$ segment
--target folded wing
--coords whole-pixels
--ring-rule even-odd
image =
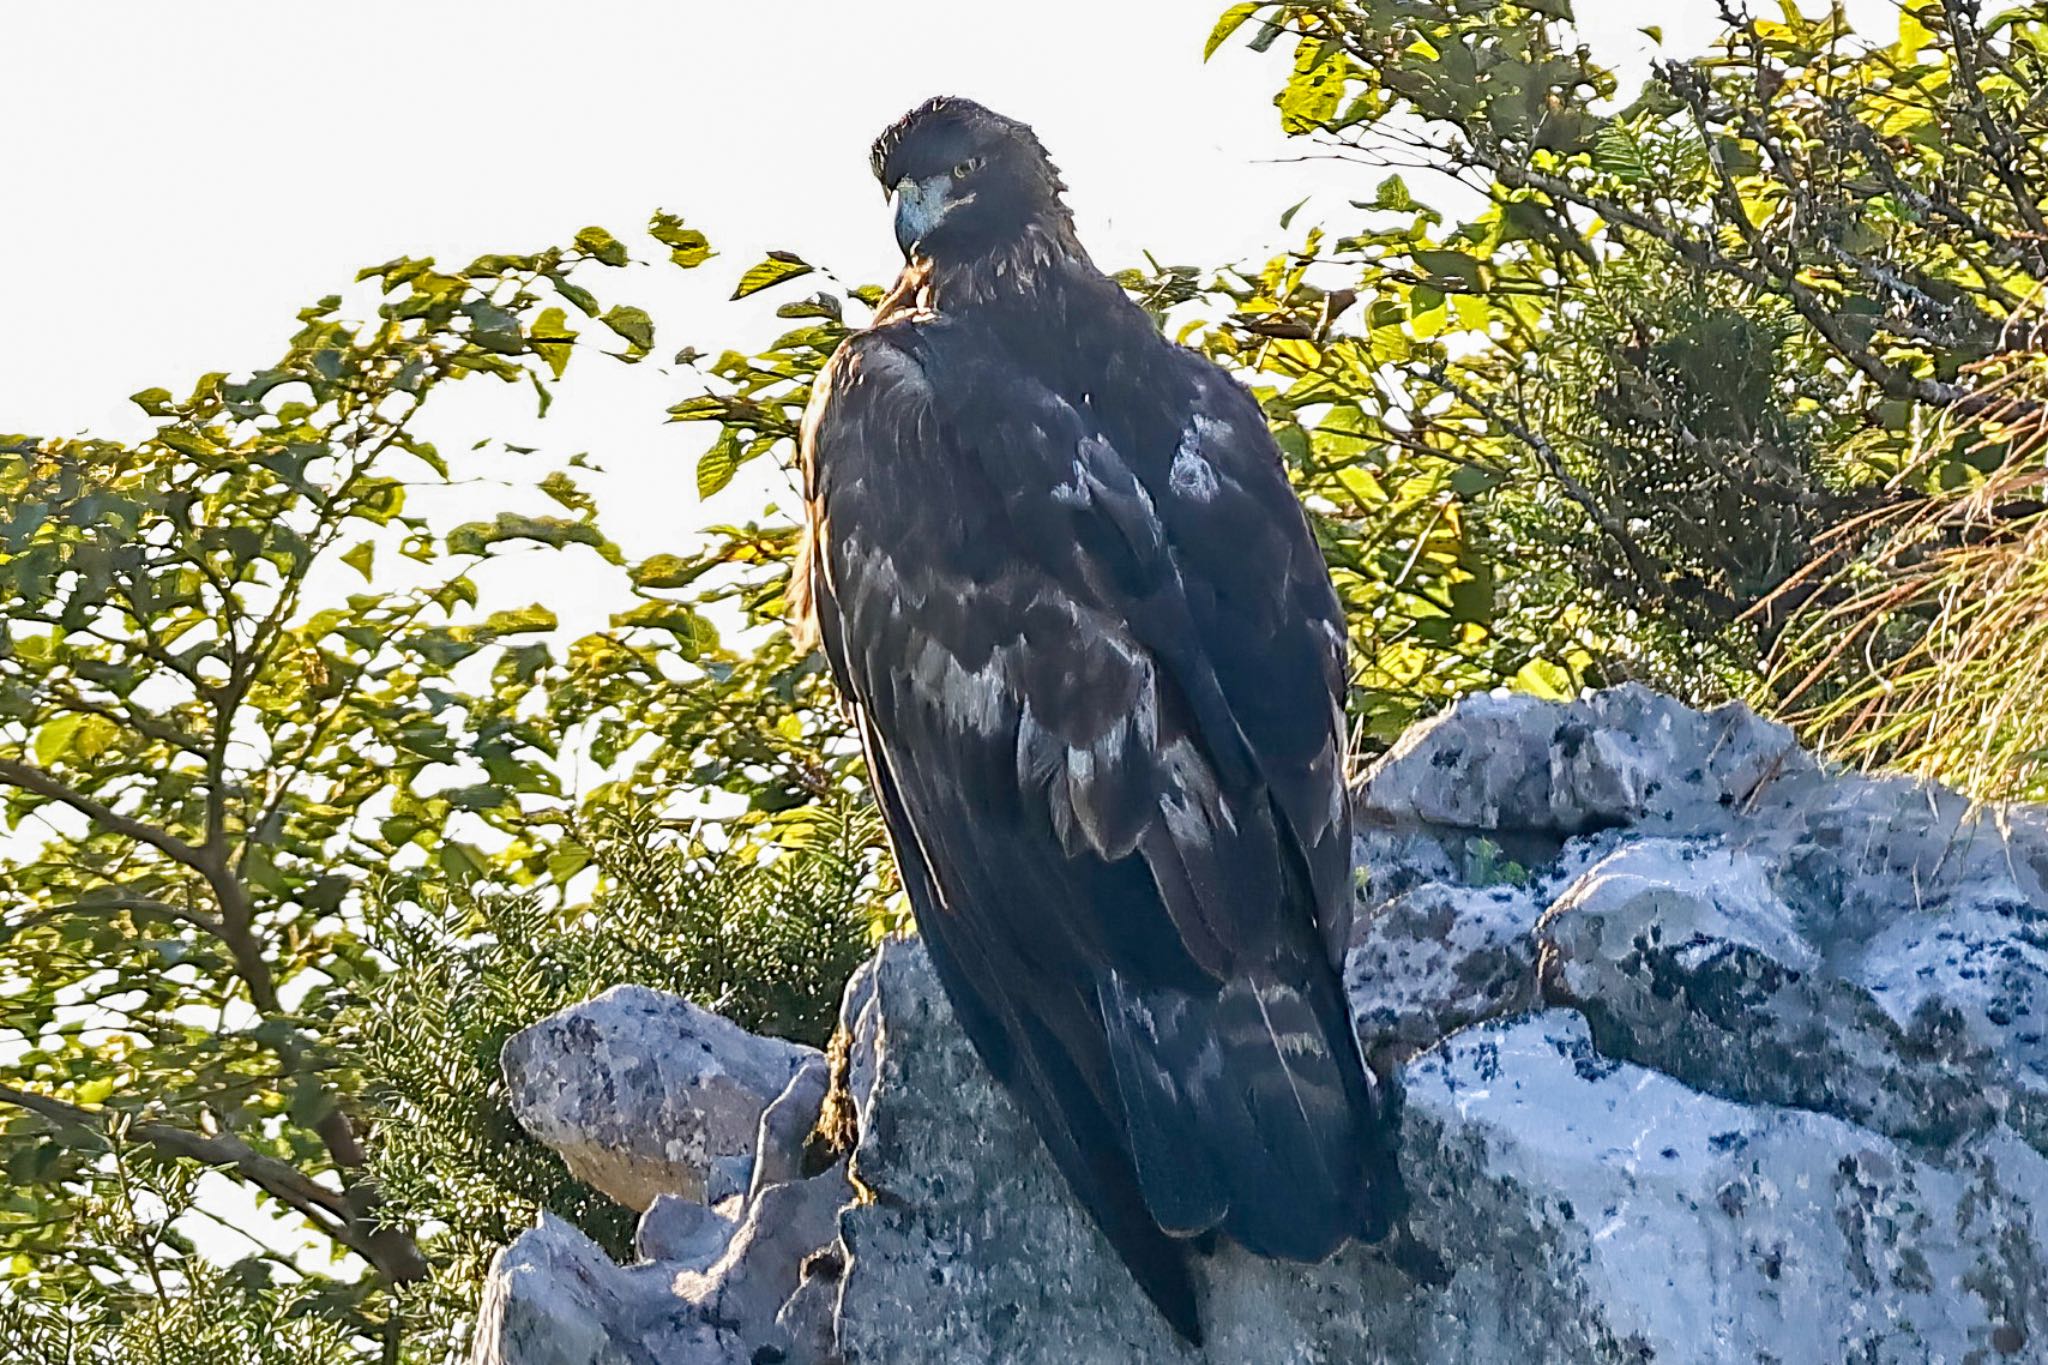
[[[1349,926],[1348,821],[1343,795],[1342,638],[1335,597],[1254,403],[1228,379],[1186,356],[1164,399],[1189,416],[1179,441],[1128,454],[1129,437],[940,323],[885,326],[848,343],[824,376],[804,439],[813,525],[805,588],[835,676],[858,712],[875,786],[922,933],[971,1041],[1024,1106],[1070,1183],[1156,1301],[1191,1333],[1192,1297],[1177,1240],[1217,1228],[1261,1254],[1308,1260],[1382,1229],[1396,1199],[1376,1100],[1360,1063],[1334,962]]]

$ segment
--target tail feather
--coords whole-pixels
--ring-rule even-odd
[[[1161,1228],[1181,1237],[1216,1227],[1258,1255],[1307,1262],[1321,1261],[1351,1237],[1377,1241],[1398,1213],[1398,1183],[1384,1114],[1350,1036],[1348,1016],[1336,1019],[1314,999],[1317,989],[1312,972],[1305,987],[1273,980],[1235,979],[1208,996],[1173,989],[1141,991],[1112,974],[1099,990],[1131,1150],[1146,1205]]]
[[[1044,1140],[1056,1164],[1142,1290],[1180,1336],[1196,1347],[1204,1342],[1187,1245],[1161,1230],[1140,1192],[1141,1185],[1124,1154],[1117,1117],[1092,1101],[1092,1089],[1060,1043],[1029,1018],[1020,1021],[1028,1032],[1039,1034],[1026,1052],[1026,1073],[1014,1090]]]
[[[1110,972],[1098,991],[1128,1137],[1144,1200],[1158,1226],[1171,1235],[1189,1237],[1217,1227],[1229,1208],[1229,1194],[1204,1143],[1190,1141],[1191,1110],[1181,1074],[1172,1069],[1161,1054],[1160,1033],[1176,1034],[1190,1000],[1180,992],[1157,1008],[1127,988],[1116,973]]]

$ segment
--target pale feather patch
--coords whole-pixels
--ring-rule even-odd
[[[1182,736],[1158,752],[1163,772],[1159,805],[1170,835],[1178,845],[1195,845],[1211,843],[1217,828],[1235,830],[1234,817],[1220,795],[1213,772],[1188,738]]]
[[[1072,481],[1055,485],[1051,491],[1052,498],[1063,505],[1079,508],[1087,506],[1090,500],[1087,474],[1079,458],[1072,463]]]
[[[1061,604],[1079,635],[1119,662],[1130,693],[1128,704],[1089,737],[1065,736],[1051,732],[1027,702],[1017,714],[1015,761],[1019,785],[1027,790],[1044,790],[1056,833],[1070,852],[1085,846],[1121,857],[1129,849],[1109,846],[1096,803],[1104,790],[1118,786],[1132,760],[1133,739],[1143,756],[1134,761],[1143,763],[1156,757],[1158,710],[1156,679],[1151,659],[1118,633],[1114,624],[1101,614],[1067,602]]]
[[[1169,486],[1175,494],[1197,502],[1208,502],[1218,494],[1220,482],[1215,468],[1201,452],[1202,445],[1228,433],[1228,425],[1197,412],[1192,418],[1177,448],[1169,470]]]
[[[845,565],[844,584],[835,583],[834,587],[840,598],[841,613],[847,620],[856,622],[868,619],[868,613],[877,608],[891,616],[902,607],[914,609],[922,606],[922,594],[911,594],[900,580],[893,560],[879,548],[870,548],[854,537],[848,536],[841,541],[840,556]]]
[[[1016,754],[1019,786],[1030,789],[1050,783],[1061,766],[1064,748],[1042,725],[1027,703],[1020,712]]]
[[[1253,984],[1253,995],[1268,1035],[1283,1061],[1290,1056],[1326,1057],[1328,1049],[1317,1031],[1279,1027],[1274,1022],[1273,1011],[1277,1008],[1298,1011],[1306,1007],[1301,994],[1291,987],[1276,983],[1268,986]],[[1296,1074],[1292,1068],[1282,1067],[1290,1091],[1305,1124],[1314,1127],[1309,1113],[1310,1097],[1302,1092],[1305,1085],[1312,1091],[1320,1088],[1314,1079]]]
[[[933,639],[926,639],[908,669],[909,680],[920,696],[937,709],[950,725],[982,734],[994,734],[1002,728],[1006,719],[1009,691],[1003,651],[996,651],[984,666],[968,670],[950,651]]]

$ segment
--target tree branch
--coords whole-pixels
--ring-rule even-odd
[[[49,678],[33,680],[23,673],[16,673],[25,689],[47,691],[60,710],[91,713],[195,756],[203,756],[205,751],[199,740],[178,727],[125,699],[119,707],[87,697],[73,688]]]
[[[75,789],[41,768],[17,761],[0,759],[0,783],[35,792],[79,811],[104,828],[157,849],[174,860],[200,873],[207,881],[222,909],[220,920],[210,928],[229,949],[257,1007],[266,1013],[278,1013],[279,1005],[272,974],[254,932],[254,912],[246,890],[230,867],[224,842],[210,841],[206,847],[194,846],[157,827],[116,812],[106,804]]]
[[[103,803],[76,790],[43,769],[22,762],[0,759],[0,783],[35,792],[78,811],[108,830],[156,848],[176,861],[203,873],[207,869],[203,852],[166,831],[119,813]]]
[[[1632,228],[1662,243],[1691,264],[1738,279],[1765,293],[1783,293],[1803,317],[1842,358],[1868,377],[1889,396],[1974,416],[2008,405],[1994,396],[1909,374],[1887,365],[1853,340],[1821,300],[1791,274],[1761,269],[1726,255],[1706,243],[1615,200],[1585,190],[1562,178],[1504,161],[1489,167],[1508,187],[1536,189],[1555,200],[1578,204],[1608,221]],[[1737,213],[1737,228],[1754,234],[1745,214]]]
[[[417,1279],[424,1273],[424,1262],[412,1240],[400,1234],[411,1255],[393,1247],[390,1230],[369,1225],[360,1218],[347,1196],[321,1185],[290,1164],[259,1152],[231,1134],[209,1136],[162,1122],[142,1120],[128,1123],[124,1135],[171,1157],[192,1160],[230,1174],[266,1192],[309,1219],[327,1235],[356,1252],[393,1283]],[[121,1116],[0,1084],[0,1102],[29,1110],[60,1126],[83,1127],[107,1137],[110,1122]]]
[[[220,933],[219,920],[205,912],[150,897],[135,895],[120,895],[93,900],[76,900],[48,907],[14,926],[11,932],[17,934],[36,925],[66,914],[97,914],[126,911],[133,914],[189,924],[217,938]]]
[[[1979,81],[1974,42],[1979,36],[1977,25],[1979,7],[1975,0],[1940,0],[1940,8],[1952,42],[1958,85],[1966,92],[1965,106],[1993,154],[1988,159],[1992,173],[2006,189],[2029,234],[2027,252],[2039,267],[2048,268],[2048,226],[2021,165],[2021,153],[2003,123],[1992,114]]]
[[[1621,550],[1639,584],[1656,599],[1669,596],[1668,568],[1642,548],[1631,533],[1568,468],[1563,459],[1547,439],[1533,429],[1501,412],[1494,404],[1456,382],[1441,365],[1431,367],[1432,378],[1480,414],[1531,449],[1566,493],[1581,507],[1591,521]]]

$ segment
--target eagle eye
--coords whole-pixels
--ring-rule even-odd
[[[983,164],[983,158],[976,156],[964,160],[958,163],[952,168],[951,174],[954,180],[962,180],[971,174]]]

